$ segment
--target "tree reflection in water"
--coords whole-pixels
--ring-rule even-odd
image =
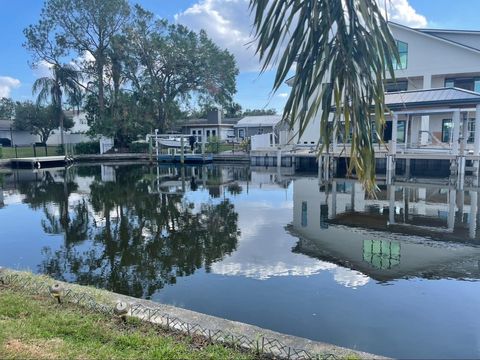
[[[45,215],[41,225],[47,234],[63,234],[64,242],[60,249],[54,251],[49,247],[44,249],[45,258],[40,267],[40,271],[62,280],[104,288],[137,297],[149,298],[158,290],[166,285],[175,283],[177,277],[190,275],[202,267],[208,272],[212,264],[235,250],[240,232],[238,226],[238,216],[232,203],[226,198],[195,206],[193,202],[186,200],[182,194],[152,193],[152,174],[148,175],[148,168],[143,166],[129,167],[122,166],[116,169],[114,182],[102,182],[98,170],[91,174],[95,177],[89,188],[89,194],[75,196],[75,202],[71,198],[78,187],[73,179],[78,179],[82,168],[69,169],[58,181],[47,171],[38,183],[22,184],[21,191],[25,196],[25,202],[34,208],[42,207]],[[190,174],[186,181],[190,184]]]

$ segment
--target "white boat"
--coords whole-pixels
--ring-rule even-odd
[[[169,138],[162,138],[158,139],[158,144],[159,144],[166,147],[173,148],[181,148],[181,138],[171,137]],[[188,148],[190,147],[188,139],[184,139],[184,148]]]

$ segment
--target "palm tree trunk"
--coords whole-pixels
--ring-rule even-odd
[[[65,149],[64,134],[64,116],[62,111],[60,109],[59,117],[60,115],[60,121],[61,139],[61,145],[64,152],[65,157],[67,156],[66,147]]]

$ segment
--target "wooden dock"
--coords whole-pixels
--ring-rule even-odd
[[[159,162],[170,163],[177,163],[194,164],[198,164],[213,163],[213,156],[204,154],[184,154],[183,157],[179,154],[159,154],[157,158]]]

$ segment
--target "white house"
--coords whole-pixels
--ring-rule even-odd
[[[390,28],[397,43],[401,61],[395,65],[396,82],[390,81],[385,85],[388,92],[408,91],[449,87],[454,87],[480,93],[480,31],[421,29],[415,29],[394,23],[389,23]],[[431,114],[417,117],[416,121],[412,121],[407,135],[412,143],[417,143],[421,145],[449,143],[452,137],[452,116],[447,114]],[[320,131],[320,116],[309,125],[301,138],[295,137],[293,142],[298,144],[311,145],[318,143]],[[475,113],[467,113],[468,133],[468,142],[473,144],[473,136],[475,128]],[[387,123],[387,127],[392,125]]]
[[[237,139],[243,139],[248,138],[252,136],[267,133],[273,133],[281,121],[283,116],[277,115],[260,115],[258,116],[245,116],[234,126],[235,130],[235,135]]]
[[[12,145],[23,146],[29,146],[40,141],[40,137],[36,135],[32,135],[27,131],[19,131],[14,129],[14,124],[12,120],[0,120],[0,139],[9,140]],[[74,125],[72,128],[65,132],[65,143],[72,144],[91,141],[90,137],[86,135],[89,129],[88,123],[86,119],[86,114],[82,112],[79,113],[75,111],[65,111],[66,115],[73,118]],[[48,145],[60,145],[61,143],[60,129],[55,129],[50,136],[47,142]]]

